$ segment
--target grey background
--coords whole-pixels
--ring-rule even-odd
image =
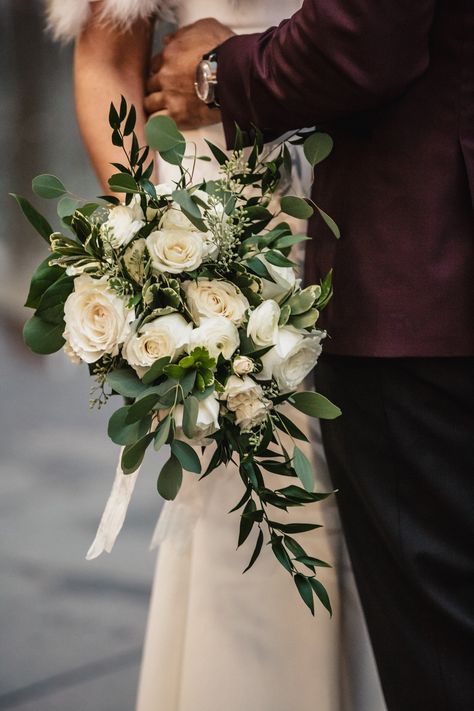
[[[0,708],[24,711],[131,711],[134,703],[151,580],[156,556],[147,550],[160,505],[154,482],[161,462],[151,455],[142,470],[124,529],[112,554],[87,563],[84,558],[112,483],[118,450],[107,438],[105,425],[117,402],[100,411],[88,411],[89,379],[85,366],[72,366],[62,354],[46,357],[31,355],[22,344],[21,329],[28,312],[23,306],[32,269],[46,254],[45,244],[22,217],[8,192],[13,191],[31,198],[31,178],[42,172],[57,174],[73,192],[91,198],[99,189],[83,152],[74,116],[71,75],[72,50],[54,45],[44,34],[41,3],[37,0],[0,0],[0,400]],[[53,205],[32,197],[33,203],[57,225]]]

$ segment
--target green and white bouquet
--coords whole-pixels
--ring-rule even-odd
[[[308,236],[294,233],[281,214],[306,219],[317,209],[330,229],[339,236],[334,221],[309,199],[288,195],[276,200],[275,193],[283,170],[291,171],[290,152],[285,142],[267,149],[258,131],[253,146],[244,152],[239,132],[234,151],[227,154],[209,142],[209,148],[220,167],[216,180],[193,184],[193,171],[185,167],[186,140],[167,116],[152,117],[146,128],[148,146],[140,147],[135,132],[135,110],[123,100],[118,108],[111,106],[109,118],[113,144],[123,148],[126,161],[109,180],[110,191],[126,195],[122,204],[116,196],[105,196],[94,202],[80,201],[70,195],[57,177],[45,174],[33,179],[33,191],[42,198],[59,198],[58,213],[62,222],[61,232],[54,230],[26,199],[14,195],[25,215],[47,242],[51,252],[34,273],[26,305],[36,310],[24,327],[24,339],[33,352],[47,354],[63,349],[74,362],[85,362],[95,383],[92,404],[102,406],[111,396],[120,395],[125,400],[110,418],[108,432],[112,440],[123,447],[121,465],[123,479],[137,471],[148,448],[170,446],[169,457],[158,475],[157,490],[167,501],[177,497],[185,470],[206,477],[218,467],[234,461],[244,492],[234,511],[240,510],[239,546],[256,530],[255,546],[247,569],[255,563],[266,540],[280,563],[291,575],[303,600],[313,612],[315,594],[330,611],[328,596],[315,571],[326,563],[309,555],[293,536],[319,526],[285,522],[285,511],[323,500],[328,493],[315,493],[312,465],[297,443],[289,452],[280,439],[282,433],[294,440],[307,439],[281,407],[285,403],[312,417],[335,418],[341,411],[319,394],[296,390],[317,363],[325,333],[315,327],[320,313],[332,295],[330,273],[321,284],[301,287],[289,251]],[[313,166],[330,154],[332,142],[328,135],[314,130],[294,133],[289,142],[304,145],[304,153]],[[151,149],[180,169],[176,184],[152,184]],[[287,487],[271,487],[275,473],[289,478]],[[212,452],[204,472],[200,455],[210,446]],[[210,158],[196,155],[193,162]]]

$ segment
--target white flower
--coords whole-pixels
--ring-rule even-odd
[[[264,347],[276,344],[278,332],[278,324],[280,316],[280,306],[272,299],[266,299],[250,313],[247,329],[247,335],[252,339],[256,346]]]
[[[296,276],[293,267],[280,267],[270,264],[265,258],[265,253],[257,255],[257,257],[265,266],[270,275],[274,280],[273,282],[266,279],[262,279],[262,289],[261,294],[264,299],[273,299],[279,303],[292,291],[296,283]]]
[[[182,229],[162,229],[151,233],[147,238],[147,245],[153,268],[159,272],[178,273],[195,270],[201,265],[203,258],[203,241],[199,233]]]
[[[230,359],[233,354],[240,344],[238,329],[229,319],[222,317],[214,317],[201,320],[201,325],[191,332],[188,349],[190,351],[196,347],[203,347],[207,349],[211,357],[217,358],[221,352],[226,359]]]
[[[68,342],[69,341],[66,341],[63,347],[63,351],[68,357],[72,363],[76,365],[81,363],[81,361],[80,357],[76,355],[76,354]]]
[[[188,323],[180,314],[175,313],[159,317],[143,326],[138,333],[131,333],[124,344],[122,351],[122,355],[141,378],[155,361],[162,357],[169,356],[172,360],[183,351],[188,342],[190,333],[192,329],[192,324]]]
[[[200,279],[196,281],[187,281],[183,285],[188,305],[195,322],[199,324],[202,318],[218,316],[223,316],[231,320],[234,324],[239,325],[244,321],[246,312],[249,307],[248,301],[239,289],[230,282],[216,280]]]
[[[227,409],[235,413],[235,421],[244,431],[253,427],[261,423],[266,417],[270,405],[269,401],[265,400],[263,391],[260,385],[247,375],[242,378],[232,375],[228,380],[224,391],[220,398],[226,401]]]
[[[175,230],[177,229],[195,232],[198,230],[184,214],[177,203],[172,203],[171,207],[167,209],[162,218],[160,225],[160,230]]]
[[[133,309],[128,309],[125,301],[109,288],[106,277],[99,279],[93,279],[85,273],[75,279],[74,290],[68,297],[64,306],[65,329],[63,335],[69,346],[75,354],[87,363],[94,363],[106,353],[113,356],[118,355],[120,345],[124,342],[131,330],[130,325],[135,318]]]
[[[246,356],[240,356],[236,357],[233,361],[232,365],[233,371],[236,375],[242,376],[253,372],[255,367],[253,360]]]
[[[277,343],[271,350],[262,357],[263,370],[255,376],[257,379],[268,380],[274,377],[282,393],[295,389],[315,366],[322,350],[321,341],[325,336],[325,332],[316,331],[308,336],[290,327],[279,328]]]
[[[118,249],[128,244],[131,240],[145,223],[143,212],[140,206],[140,201],[134,198],[129,205],[119,205],[111,209],[107,221],[102,225],[101,229],[108,237],[113,248]],[[133,197],[138,198],[138,196]]]
[[[176,427],[176,438],[186,441],[192,444],[205,446],[211,442],[208,437],[219,429],[219,403],[214,394],[212,394],[207,397],[199,401],[199,407],[194,437],[191,440],[185,436],[182,430],[183,416],[184,409],[182,405],[177,405],[174,411],[174,419]]]
[[[172,194],[176,188],[174,184],[170,182],[164,182],[154,186],[157,197],[168,197],[171,199]]]

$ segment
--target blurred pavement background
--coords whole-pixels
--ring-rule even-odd
[[[44,243],[23,218],[8,192],[14,191],[31,199],[31,177],[44,172],[57,174],[73,192],[87,197],[98,193],[98,187],[82,149],[73,111],[71,72],[72,49],[55,46],[44,34],[40,0],[2,0],[0,7],[0,48],[1,64],[0,105],[0,565],[0,708],[26,711],[133,711],[151,580],[157,553],[147,550],[161,504],[154,484],[161,462],[151,455],[142,470],[125,526],[112,554],[87,563],[84,557],[91,542],[113,479],[118,450],[107,438],[106,425],[115,403],[99,412],[88,410],[89,378],[85,367],[71,365],[61,353],[48,358],[31,355],[22,344],[21,329],[28,312],[23,306],[32,269],[47,254]],[[53,205],[33,198],[32,202],[57,225]]]

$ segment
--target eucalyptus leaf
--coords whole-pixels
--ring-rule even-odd
[[[331,154],[334,143],[330,135],[326,133],[318,132],[309,136],[305,141],[303,146],[304,154],[308,161],[313,167],[321,162]]]
[[[288,235],[284,235],[275,240],[271,245],[277,249],[282,249],[290,247],[294,245],[312,239],[308,236],[303,234],[290,234]]]
[[[122,454],[121,463],[122,471],[126,474],[132,473],[138,469],[142,462],[147,448],[154,436],[154,433],[149,432],[135,442],[126,446]]]
[[[32,316],[25,324],[23,330],[23,337],[26,344],[33,352],[40,354],[50,354],[56,352],[61,349],[65,342],[63,337],[64,323],[56,324],[49,323],[36,316]]]
[[[67,298],[74,288],[74,280],[63,272],[63,276],[49,286],[43,294],[37,309],[36,315],[45,321],[56,324],[64,325],[64,305]]]
[[[137,422],[129,424],[126,420],[128,414],[129,406],[124,406],[115,411],[109,420],[108,427],[108,435],[114,443],[125,446],[132,444],[143,437],[148,431],[151,424],[151,417],[147,417]]]
[[[183,468],[187,471],[199,474],[201,473],[201,463],[199,457],[194,449],[190,445],[183,441],[176,439],[171,443],[171,450],[181,464]]]
[[[56,176],[48,174],[43,174],[34,178],[32,182],[32,189],[35,194],[42,198],[51,199],[62,197],[67,192],[65,187],[61,181]]]
[[[139,380],[134,371],[124,368],[111,371],[106,377],[106,381],[113,390],[125,397],[134,398],[143,395],[147,388],[147,386]]]
[[[310,391],[295,392],[291,397],[290,401],[297,409],[307,415],[321,419],[334,419],[338,417],[342,414],[340,408],[333,404],[324,396],[318,393]]]
[[[14,193],[9,194],[15,199],[23,214],[33,227],[48,244],[50,243],[50,237],[53,232],[53,229],[49,223],[34,207],[27,199]]]
[[[127,424],[131,424],[140,420],[147,415],[148,415],[159,400],[159,395],[155,393],[144,394],[141,398],[136,400],[134,404],[130,405],[127,416],[126,421]]]
[[[130,175],[126,173],[116,173],[111,176],[108,181],[109,188],[114,192],[133,193],[139,192],[139,187],[137,183],[134,178]]]
[[[313,215],[313,209],[305,199],[295,196],[284,196],[281,200],[281,208],[283,212],[293,217],[301,219],[307,219]]]
[[[341,235],[340,230],[338,226],[331,216],[324,212],[320,207],[316,206],[317,209],[323,220],[336,238],[339,239]]]
[[[147,143],[151,148],[161,153],[175,148],[181,144],[185,144],[184,136],[179,131],[175,122],[170,117],[162,115],[163,116],[155,116],[149,119],[145,127],[145,135]]]
[[[201,212],[198,205],[194,201],[191,196],[188,190],[176,190],[171,194],[174,200],[186,213],[191,215],[198,220],[202,218]]]
[[[64,269],[56,265],[50,266],[49,261],[55,257],[50,254],[40,264],[35,271],[32,277],[29,291],[25,306],[31,308],[37,308],[45,291],[60,278],[64,275]]]
[[[293,453],[293,465],[296,472],[305,489],[310,492],[314,489],[315,477],[312,465],[311,463],[302,450],[295,446]]]
[[[142,381],[146,386],[152,383],[163,374],[164,368],[170,361],[170,356],[164,356],[153,363],[153,364],[148,370],[142,377]]]
[[[158,479],[157,486],[159,494],[166,500],[174,500],[178,493],[182,483],[183,474],[181,464],[173,453],[161,469]]]
[[[183,417],[183,421],[182,426],[185,436],[191,439],[194,435],[199,409],[199,403],[195,396],[189,396],[184,400]]]
[[[157,452],[165,445],[168,439],[170,431],[172,421],[170,415],[167,415],[160,423],[157,428],[155,432],[154,441],[154,448]]]

